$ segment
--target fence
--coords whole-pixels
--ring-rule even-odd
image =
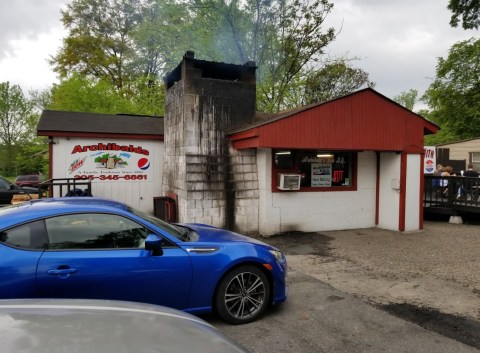
[[[444,213],[449,213],[453,214],[458,211],[469,212],[480,212],[480,178],[470,177],[464,177],[450,176],[446,177],[425,175],[424,201],[423,204],[425,212]]]

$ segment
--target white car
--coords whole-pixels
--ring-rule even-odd
[[[174,309],[154,305],[117,301],[46,299],[15,299],[11,300],[0,300],[0,352],[5,353],[156,353],[192,352],[199,353],[248,353],[247,351],[222,334],[208,323],[196,317]]]

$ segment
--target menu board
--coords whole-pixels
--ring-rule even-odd
[[[330,187],[332,182],[332,164],[320,163],[311,163],[311,187]]]

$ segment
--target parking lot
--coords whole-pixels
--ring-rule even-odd
[[[399,233],[376,229],[328,232],[307,234],[295,233],[280,235],[266,239],[270,243],[276,245],[286,253],[289,263],[289,298],[285,304],[272,310],[262,319],[257,322],[239,327],[225,325],[213,318],[207,318],[228,335],[254,352],[394,352],[478,352],[480,348],[480,263],[477,258],[480,245],[479,227],[475,225],[453,225],[443,222],[426,222],[424,231],[412,233]]]

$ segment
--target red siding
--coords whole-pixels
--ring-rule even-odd
[[[318,149],[335,150],[405,151],[419,153],[423,151],[424,128],[436,133],[437,127],[372,90],[368,89],[339,99],[298,112],[284,118],[230,136],[234,147],[238,149],[259,147],[274,148]]]

